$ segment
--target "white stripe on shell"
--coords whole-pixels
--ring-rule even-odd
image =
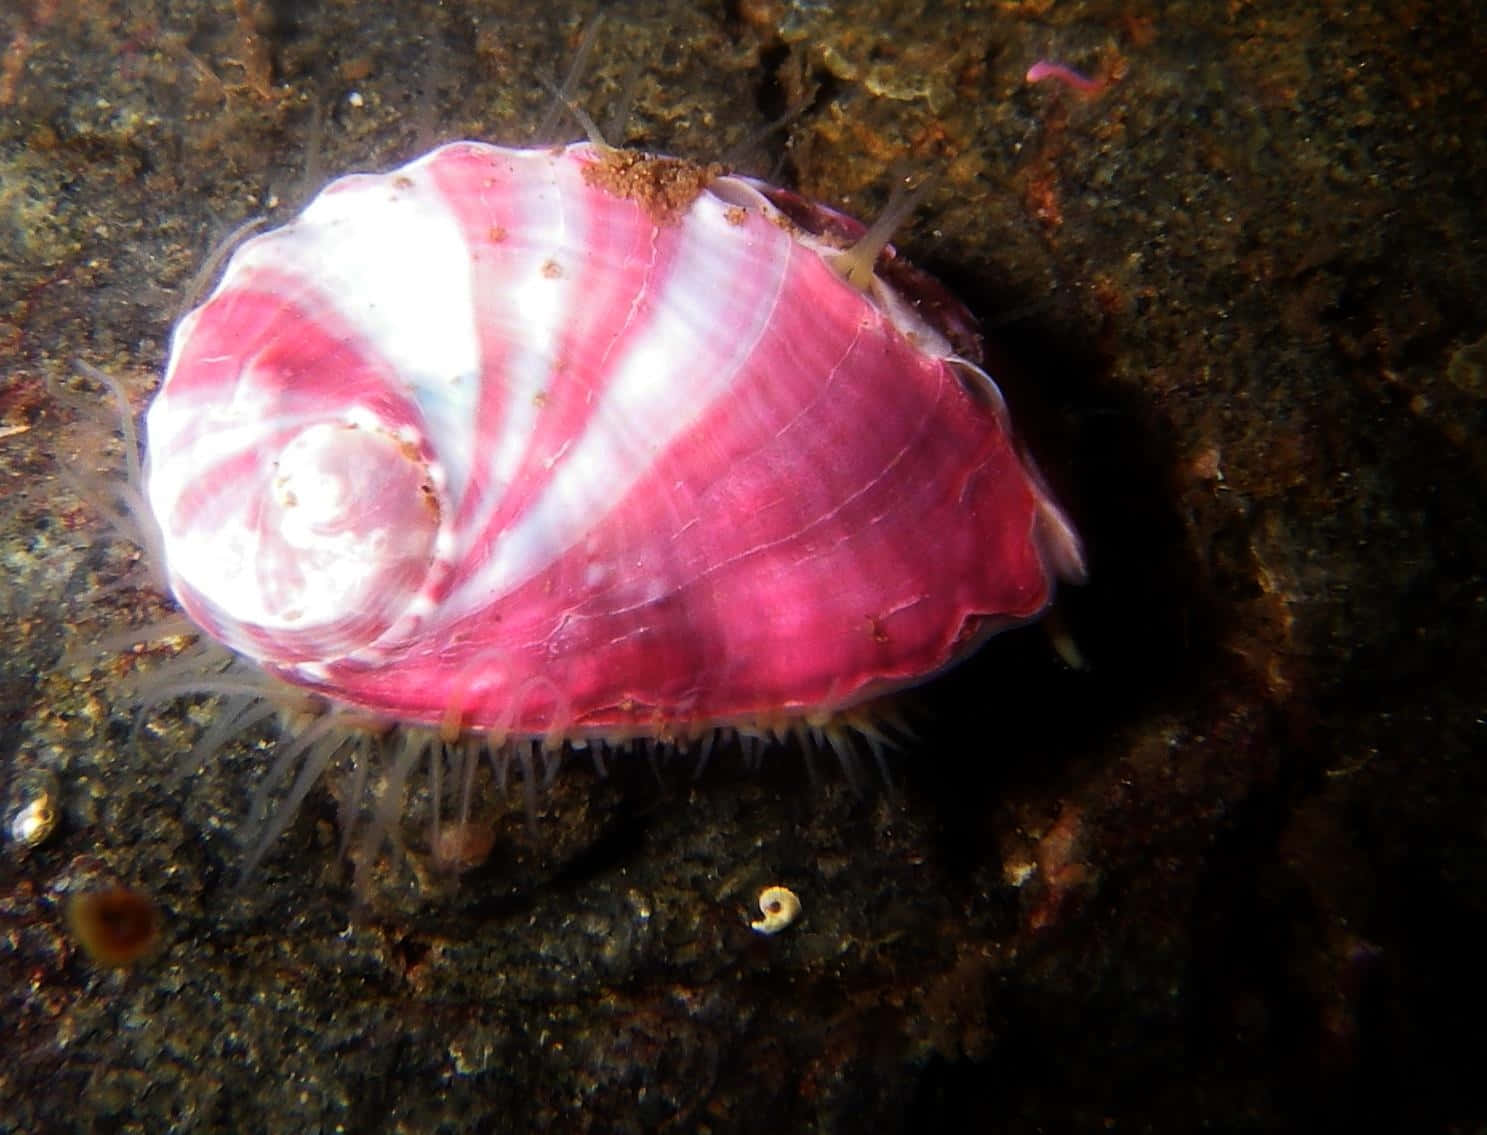
[[[611,370],[587,429],[570,445],[532,506],[496,537],[493,555],[449,597],[450,613],[468,612],[521,585],[561,557],[609,514],[647,473],[653,461],[723,397],[765,333],[787,278],[794,245],[784,240],[773,247],[784,251],[765,257],[740,227],[725,219],[726,204],[704,192],[680,224],[679,244],[655,304],[651,324],[610,361]],[[753,278],[757,301],[744,308],[728,291],[728,281]]]
[[[544,394],[555,380],[555,355],[567,316],[580,302],[581,269],[579,262],[588,234],[587,217],[579,202],[566,197],[559,177],[573,160],[549,150],[503,152],[503,160],[519,161],[530,168],[503,185],[503,216],[510,219],[512,231],[500,247],[506,274],[501,292],[475,297],[486,334],[498,329],[506,341],[506,355],[492,362],[501,367],[498,378],[505,390],[499,436],[490,437],[477,428],[483,472],[475,479],[484,482],[480,507],[460,521],[460,541],[483,540],[506,487],[515,479],[532,443]],[[466,546],[456,550],[457,556],[483,555],[483,550]]]
[[[387,175],[354,175],[339,180],[313,200],[295,223],[246,243],[234,258],[220,288],[233,287],[237,273],[248,275],[261,264],[274,272],[295,274],[315,285],[303,302],[331,304],[335,317],[350,324],[366,350],[391,366],[421,410],[448,476],[450,496],[457,502],[467,485],[475,449],[475,420],[481,363],[474,308],[470,249],[464,232],[427,168],[435,153]]]

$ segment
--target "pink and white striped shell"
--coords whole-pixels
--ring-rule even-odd
[[[976,364],[972,321],[939,287],[885,250],[866,291],[846,283],[833,258],[862,231],[857,222],[750,179],[590,147],[509,149],[469,142],[447,145],[389,174],[348,176],[329,185],[294,222],[242,244],[213,294],[177,326],[165,380],[148,413],[147,491],[176,598],[204,631],[287,681],[394,720],[538,735],[687,735],[713,726],[826,715],[939,671],[996,628],[1037,615],[1050,600],[1053,576],[1082,573],[1077,539],[1018,451],[999,391]],[[696,184],[673,200],[658,188],[678,171]]]

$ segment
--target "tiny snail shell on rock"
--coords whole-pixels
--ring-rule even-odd
[[[791,926],[800,916],[802,909],[801,901],[794,891],[782,885],[772,885],[762,890],[758,899],[758,905],[763,917],[749,923],[752,930],[765,935],[773,935]]]
[[[12,787],[13,806],[6,827],[6,833],[10,841],[22,851],[38,847],[47,841],[55,831],[61,818],[60,785],[57,776],[47,768],[32,768],[18,775]]]

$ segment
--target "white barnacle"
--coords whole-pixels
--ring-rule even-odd
[[[750,922],[751,929],[764,935],[773,935],[787,928],[797,920],[802,909],[799,897],[787,886],[773,885],[763,889],[759,896],[758,905],[763,917]]]

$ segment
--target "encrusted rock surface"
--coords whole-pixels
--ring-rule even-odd
[[[986,2],[978,5],[641,2],[608,19],[577,95],[617,140],[765,174],[866,217],[903,173],[939,177],[898,244],[967,299],[999,344],[996,372],[1089,543],[1093,580],[1060,613],[1089,668],[1068,672],[1037,630],[1012,633],[922,693],[908,711],[918,734],[889,760],[894,786],[854,794],[830,761],[776,751],[758,773],[723,755],[694,783],[687,762],[611,761],[607,780],[570,758],[527,829],[519,795],[487,804],[494,850],[450,895],[389,872],[357,921],[328,783],[246,886],[235,886],[248,799],[273,755],[272,735],[249,738],[176,783],[177,756],[212,719],[213,703],[162,709],[133,737],[133,676],[155,660],[119,652],[97,663],[67,649],[167,611],[154,596],[115,584],[137,555],[95,518],[89,498],[122,461],[108,422],[46,393],[82,360],[116,377],[139,412],[155,384],[168,333],[215,241],[254,214],[279,224],[331,175],[392,165],[454,136],[513,143],[571,131],[538,76],[561,76],[596,8],[585,4],[355,5],[19,0],[0,14],[0,781],[0,1130],[780,1130],[1339,1129],[1354,1121],[1421,1130],[1482,1124],[1479,942],[1485,897],[1487,452],[1484,446],[1487,113],[1468,6]],[[117,882],[148,893],[161,907],[162,944],[133,969],[101,969],[68,935],[68,894]],[[760,889],[778,883],[801,896],[801,919],[774,937],[751,931]],[[1081,68],[1098,90],[1024,81],[1040,57]],[[54,826],[8,834],[41,785],[58,811]]]

